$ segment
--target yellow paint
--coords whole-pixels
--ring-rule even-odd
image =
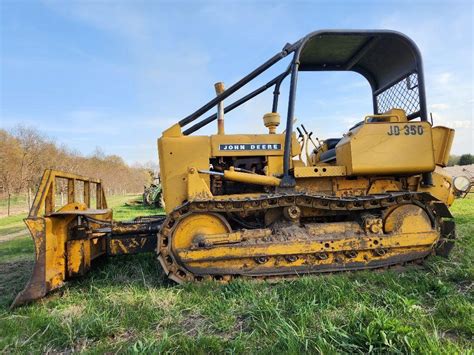
[[[370,187],[368,191],[368,194],[382,194],[387,192],[402,191],[402,187],[400,182],[395,180],[389,179],[377,179],[370,184]]]
[[[229,272],[233,271],[237,274],[245,274],[245,269],[251,271],[257,268],[263,272],[266,270],[273,271],[276,269],[287,269],[291,270],[299,266],[307,266],[309,262],[317,271],[317,267],[337,265],[341,265],[340,259],[342,253],[335,253],[327,252],[327,259],[319,259],[312,255],[308,255],[300,257],[293,261],[289,261],[281,256],[272,257],[269,261],[261,264],[257,264],[254,258],[245,258],[231,259],[213,260],[212,262],[202,261],[189,261],[188,265],[199,272],[206,274],[209,267],[211,266],[216,269],[226,270]],[[359,263],[366,264],[370,261],[376,260],[383,261],[390,257],[403,255],[415,252],[425,252],[429,250],[429,246],[420,246],[422,247],[404,248],[393,248],[383,255],[375,257],[373,250],[359,251],[355,257],[351,258],[343,258],[344,262],[349,263]],[[296,277],[300,273],[295,273]],[[183,282],[178,279],[177,282]]]
[[[189,168],[194,168],[198,170],[209,170],[210,148],[210,138],[203,136],[193,136],[171,137],[164,136],[158,140],[158,144],[161,182],[163,189],[166,213],[170,213],[175,208],[188,199],[188,185],[187,181]],[[202,175],[201,177],[209,187],[209,175]]]
[[[418,206],[409,204],[407,205],[402,205],[392,209],[386,218],[384,228],[385,233],[397,233],[410,234],[429,231],[432,229],[431,222],[428,216],[424,210]]]
[[[341,166],[319,165],[303,167],[295,167],[294,174],[295,178],[321,177],[344,176],[346,175],[346,170],[345,166]]]
[[[433,180],[433,186],[426,187],[424,186],[419,186],[418,189],[420,191],[427,192],[446,204],[446,205],[451,206],[455,198],[453,185],[452,180],[453,180],[451,175],[443,169],[441,167],[437,166],[435,170],[432,174]]]
[[[176,227],[173,233],[176,237],[173,240],[172,249],[177,250],[182,248],[191,246],[193,243],[197,242],[197,238],[208,235],[232,232],[230,227],[223,217],[216,214],[204,213],[195,213],[182,220]]]
[[[212,199],[212,194],[207,184],[205,179],[209,177],[205,174],[198,174],[197,168],[190,168],[188,172],[187,181],[187,195],[190,200],[205,199]]]
[[[264,156],[269,162],[266,171],[266,176],[258,177],[249,177],[237,172],[227,172],[228,177],[234,179],[247,179],[266,185],[276,186],[277,179],[274,175],[282,174],[283,160],[284,134],[234,135],[190,136],[183,136],[175,125],[164,132],[162,137],[158,141],[158,145],[161,181],[163,188],[166,212],[169,213],[185,201],[202,198],[202,196],[209,194],[210,182],[209,174],[198,174],[207,186],[206,190],[201,181],[193,177],[190,182],[188,175],[189,169],[210,170],[210,159],[216,157],[237,156]],[[255,150],[240,150],[230,151],[220,150],[220,144],[229,144],[239,146],[246,144],[255,145]],[[298,155],[301,148],[294,133],[292,139],[292,156]],[[292,164],[302,166],[302,162],[292,160]],[[276,144],[280,145],[281,149],[274,149]]]
[[[438,126],[432,129],[433,140],[434,154],[436,164],[444,167],[447,166],[455,132],[454,130],[446,127]]]
[[[365,214],[362,221],[345,222],[305,223],[302,229],[297,221],[294,227],[279,235],[279,228],[240,229],[231,231],[224,214],[202,213],[189,214],[171,230],[171,246],[161,250],[160,262],[178,283],[191,278],[185,268],[195,269],[204,274],[208,272],[226,274],[266,268],[271,271],[300,266],[363,263],[416,253],[428,253],[441,236],[422,208],[412,205],[403,205],[387,209],[382,216]],[[434,165],[444,163],[453,137],[450,130],[439,128],[432,129],[430,123],[409,121],[403,110],[395,109],[386,114],[367,116],[362,124],[346,134],[336,146],[336,164],[320,163],[319,156],[329,148],[325,144],[309,157],[308,167],[298,158],[302,150],[293,134],[291,172],[297,181],[294,190],[299,192],[344,197],[366,196],[401,191],[426,191],[448,204],[452,201],[451,180]],[[196,173],[200,170],[210,170],[209,164],[219,158],[228,163],[240,157],[264,157],[264,175],[237,171],[231,166],[223,170],[225,180],[257,185],[266,185],[265,192],[272,193],[280,185],[283,168],[284,134],[275,134],[271,116],[266,118],[273,133],[265,135],[216,135],[208,137],[198,137],[190,144],[192,137],[161,137],[160,142],[160,163],[163,171],[169,169],[169,197],[173,199],[168,212],[184,202],[203,199],[218,201],[243,201],[247,198],[261,196],[263,193],[253,193],[213,196],[210,191],[209,175]],[[283,211],[263,210],[270,223],[284,219]],[[433,172],[434,187],[420,186],[422,172]],[[319,217],[325,215],[321,210],[301,208],[302,217]],[[187,189],[182,188],[178,173],[186,174]],[[179,155],[179,159],[175,160],[166,155],[170,151]],[[235,213],[246,217],[245,202],[242,211]],[[255,145],[256,149],[246,149],[247,144]],[[221,145],[232,145],[231,149],[222,149]],[[264,149],[269,146],[282,149]]]
[[[176,248],[177,254],[183,262],[224,260],[240,258],[249,258],[261,256],[280,256],[296,254],[303,254],[327,252],[332,252],[336,250],[339,252],[347,251],[372,250],[383,247],[387,248],[394,247],[398,248],[405,247],[431,246],[437,241],[438,235],[435,230],[421,233],[405,233],[383,236],[376,238],[377,244],[373,244],[373,237],[348,237],[337,240],[336,238],[328,243],[327,239],[322,240],[294,241],[275,243],[271,244],[239,245],[219,245],[212,248],[200,249],[193,250]]]
[[[374,122],[361,125],[348,133],[336,146],[336,153],[337,165],[342,165],[346,167],[348,175],[363,175],[414,174],[433,171],[435,167],[430,123],[424,122],[390,123],[386,122]],[[398,131],[398,135],[392,133]]]
[[[134,238],[128,238],[129,244],[125,245],[122,240],[118,239],[111,239],[109,245],[110,250],[109,251],[109,255],[115,255],[128,254],[133,253],[136,249],[143,248],[147,240],[146,236],[145,238],[136,237]]]
[[[270,113],[266,113],[263,117],[264,124],[269,130],[269,134],[276,134],[276,130],[280,123],[280,115],[276,112],[272,112]]]
[[[214,269],[230,278],[228,270],[234,271],[263,269],[288,273],[296,266],[362,263],[418,252],[430,252],[439,239],[444,208],[434,208],[436,214],[432,221],[423,207],[403,203],[387,208],[361,212],[352,210],[361,206],[356,196],[367,196],[407,190],[427,193],[449,206],[454,200],[452,178],[440,168],[447,165],[455,131],[445,127],[433,127],[427,122],[408,121],[404,110],[394,109],[382,114],[366,116],[362,123],[348,132],[335,147],[336,163],[322,163],[320,157],[330,147],[325,143],[310,153],[308,143],[310,135],[303,137],[304,155],[295,134],[291,132],[289,173],[293,179],[282,179],[285,132],[276,134],[281,119],[277,112],[264,114],[263,123],[269,134],[224,134],[223,102],[218,105],[218,135],[204,136],[184,136],[179,122],[166,129],[158,141],[161,178],[168,217],[160,233],[160,261],[173,280],[193,280],[187,268]],[[36,262],[33,276],[24,292],[19,295],[18,302],[40,297],[47,292],[60,286],[70,277],[82,274],[90,268],[92,260],[104,254],[110,248],[111,254],[128,253],[147,246],[149,241],[139,230],[154,231],[157,225],[142,225],[144,219],[128,230],[130,224],[112,224],[112,214],[107,205],[101,181],[54,170],[46,170],[26,222],[34,241],[36,252]],[[333,211],[309,207],[311,199],[306,196],[294,196],[295,192],[353,198],[347,203],[333,199],[325,202]],[[66,179],[68,205],[56,206],[56,178]],[[199,171],[212,169],[226,180],[234,182],[221,186],[221,180]],[[83,182],[83,204],[76,202],[76,182]],[[434,186],[422,186],[421,174],[431,172]],[[96,188],[97,209],[90,207],[91,188]],[[111,241],[107,237],[120,230],[128,237]],[[223,213],[202,213],[203,206],[214,206]],[[246,191],[241,194],[213,196],[211,190],[218,194],[228,191]],[[224,84],[216,83],[216,93],[224,92]],[[258,174],[237,169],[242,166],[256,170]],[[198,204],[187,204],[181,209],[176,209],[185,202],[202,201]],[[396,196],[392,196],[388,204],[400,202]],[[283,180],[292,186],[280,186]],[[259,201],[251,201],[249,197],[259,197]],[[252,211],[252,206],[259,206],[259,211]],[[288,193],[280,199],[275,195]],[[223,203],[232,198],[232,204]],[[138,236],[127,238],[137,232]],[[239,190],[239,183],[245,187]]]
[[[363,263],[416,252],[429,252],[440,236],[432,227],[430,220],[422,209],[415,205],[403,205],[392,210],[386,221],[386,234],[381,231],[365,231],[358,222],[307,223],[304,228],[291,229],[291,234],[282,233],[288,237],[282,239],[278,232],[267,228],[231,231],[223,216],[217,214],[203,213],[189,214],[182,219],[174,229],[171,249],[180,264],[205,274],[211,270],[219,270],[223,273],[240,273],[257,269],[276,271],[300,266]],[[175,280],[181,283],[182,279],[175,275]]]
[[[258,185],[279,186],[281,181],[280,179],[272,176],[261,175],[242,172],[235,171],[233,167],[228,170],[224,170],[224,178],[228,180],[245,183],[253,184]]]
[[[283,160],[281,156],[268,156],[267,158],[266,175],[269,176],[277,176],[283,174]]]
[[[355,196],[366,195],[369,187],[370,183],[369,179],[365,178],[358,177],[357,179],[351,180],[342,177],[340,178],[335,178],[333,181],[333,186],[335,195],[340,197],[349,196]]]
[[[385,210],[383,216],[363,216],[363,221],[313,223],[305,222],[303,228],[296,217],[293,226],[282,235],[278,235],[280,224],[275,228],[243,228],[233,231],[224,214],[182,212],[187,216],[169,229],[173,236],[170,244],[160,257],[160,262],[175,281],[189,279],[183,268],[238,270],[284,268],[308,265],[326,265],[357,262],[366,263],[412,252],[428,252],[441,236],[422,208],[412,205],[402,205]],[[405,190],[426,192],[448,205],[453,202],[454,196],[451,177],[440,168],[447,164],[454,131],[444,127],[433,127],[427,122],[409,122],[402,110],[394,109],[386,114],[367,116],[362,124],[346,134],[336,146],[336,164],[320,163],[319,156],[329,148],[325,144],[309,156],[308,167],[301,159],[301,146],[292,133],[290,169],[296,181],[295,192],[345,197],[363,196]],[[264,123],[270,129],[269,134],[254,134],[195,136],[184,136],[178,123],[164,131],[158,142],[161,179],[168,214],[187,201],[211,200],[218,201],[234,200],[239,201],[281,191],[276,189],[281,183],[285,134],[275,134],[279,118],[272,114],[265,116]],[[99,220],[112,221],[112,213],[107,207],[101,181],[48,169],[44,175],[30,213],[26,221],[35,243],[37,265],[44,265],[44,270],[38,267],[35,276],[25,290],[33,292],[39,283],[43,288],[34,297],[59,287],[70,277],[84,273],[90,268],[92,260],[106,252],[106,233],[89,234],[80,240],[71,238],[71,231],[79,211]],[[214,196],[211,192],[210,175],[198,171],[209,170],[218,159],[225,161],[224,179],[251,185],[264,185],[248,193]],[[263,175],[239,171],[230,166],[234,158],[256,158],[265,166]],[[146,238],[138,238],[124,242],[116,238],[109,246],[111,254],[128,253],[145,245]],[[68,179],[68,204],[59,209],[54,205],[55,178]],[[84,182],[84,204],[74,202],[75,181]],[[320,209],[301,208],[302,217],[319,217],[324,214]],[[433,172],[433,186],[421,186],[421,172]],[[97,210],[93,210],[89,204],[92,185],[97,185]],[[272,222],[284,219],[283,211],[275,209],[274,215],[266,215]],[[166,264],[165,257],[176,258],[180,264]],[[234,214],[246,217],[245,203],[243,209]],[[269,211],[262,207],[262,215]],[[224,145],[233,149],[222,149]]]
[[[244,194],[235,194],[223,195],[219,195],[213,196],[213,200],[218,201],[225,201],[231,199],[237,201],[245,201],[246,198],[255,198],[261,196],[261,193],[246,193]]]
[[[77,275],[82,275],[86,271],[90,269],[91,261],[91,246],[89,241],[79,240],[71,240],[66,243],[67,247],[67,264],[68,278]]]
[[[182,136],[182,133],[180,125],[177,123],[175,124],[166,130],[162,132],[162,136],[165,137],[178,137]]]
[[[89,270],[92,259],[105,252],[105,243],[92,239],[79,240],[72,240],[70,234],[72,224],[76,221],[77,213],[85,213],[95,219],[111,221],[112,217],[112,211],[108,209],[100,180],[87,178],[82,176],[53,170],[46,170],[40,183],[39,189],[25,222],[29,230],[35,245],[36,260],[32,277],[26,287],[16,298],[14,304],[20,304],[43,296],[48,292],[61,286],[67,278]],[[55,182],[57,178],[68,179],[67,188],[74,190],[77,181],[83,181],[85,188],[89,188],[94,183],[97,187],[98,209],[92,209],[87,204],[72,202],[58,208],[54,204]],[[84,196],[90,195],[90,191],[84,191]],[[68,196],[73,195],[68,192]]]

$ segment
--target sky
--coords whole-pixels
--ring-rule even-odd
[[[436,124],[457,129],[452,154],[474,153],[473,98],[473,64],[474,8],[470,1],[278,1],[52,1],[0,0],[0,122],[3,129],[11,129],[19,125],[35,127],[57,142],[85,155],[92,154],[98,146],[107,154],[119,154],[129,163],[157,162],[156,141],[162,131],[189,114],[215,96],[214,83],[221,81],[228,87],[282,49],[286,42],[292,43],[312,31],[320,29],[391,29],[403,32],[417,43],[423,55],[428,107]],[[352,72],[305,73],[299,75],[295,117],[321,139],[341,136],[348,128],[372,112],[370,87],[363,77]],[[226,133],[266,133],[261,117],[271,110],[271,90],[226,115]],[[229,103],[269,80],[288,65],[286,60],[234,96],[225,101]],[[286,117],[287,85],[283,85],[279,112]],[[214,134],[217,125],[212,124],[200,130],[198,134]]]

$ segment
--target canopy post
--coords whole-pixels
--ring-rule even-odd
[[[283,165],[284,174],[280,186],[283,187],[291,187],[295,186],[295,179],[289,173],[290,167],[291,151],[292,135],[293,131],[294,111],[295,104],[297,83],[298,75],[299,62],[297,59],[298,52],[296,52],[292,63],[291,72],[291,78],[289,96],[287,119],[286,130],[285,134],[284,157],[284,167]]]
[[[280,92],[280,88],[283,81],[290,72],[291,70],[291,64],[286,71],[279,76],[277,81],[276,81],[273,93],[272,112],[276,113],[278,109],[278,104]]]

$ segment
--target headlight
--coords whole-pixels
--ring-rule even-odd
[[[454,187],[458,192],[465,193],[469,191],[471,186],[471,182],[469,178],[465,176],[458,176],[454,178],[453,183]]]

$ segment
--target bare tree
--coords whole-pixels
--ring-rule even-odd
[[[11,195],[21,190],[21,170],[22,150],[19,141],[4,130],[0,130],[0,180],[2,188],[7,196],[7,215],[10,215]]]
[[[36,130],[19,126],[10,132],[0,129],[0,187],[8,196],[10,202],[11,194],[26,193],[28,206],[31,206],[31,191],[36,190],[44,170],[50,168],[102,179],[107,193],[112,194],[138,193],[142,191],[143,185],[149,183],[149,176],[145,167],[138,165],[131,167],[125,163],[123,159],[116,155],[106,155],[100,148],[96,148],[92,156],[85,157],[76,152],[70,151],[64,146],[59,146]],[[59,194],[64,196],[66,184],[57,184]]]

